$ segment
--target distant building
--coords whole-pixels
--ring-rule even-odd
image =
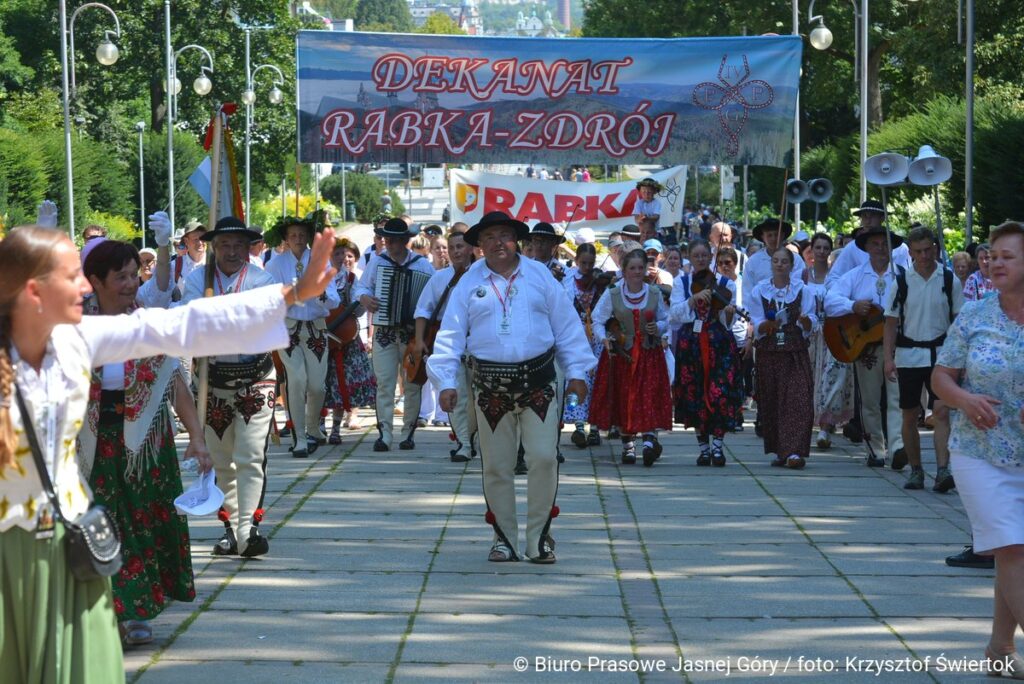
[[[568,32],[571,27],[571,23],[570,0],[559,0],[558,9],[559,21],[562,25],[565,31]]]
[[[437,12],[446,14],[463,30],[470,35],[479,35],[483,33],[483,26],[479,11],[474,0],[464,0],[460,3],[449,3],[437,0],[408,0],[409,8],[415,27],[422,27],[430,16]]]
[[[528,17],[521,10],[518,14],[513,35],[528,37],[562,37],[562,35],[554,26],[550,10],[544,10],[543,19],[537,15],[538,4],[534,4]]]

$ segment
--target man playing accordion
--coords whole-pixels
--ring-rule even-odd
[[[379,436],[374,445],[374,451],[389,452],[392,440],[395,405],[395,390],[405,347],[414,334],[414,311],[420,293],[434,271],[428,259],[409,250],[407,246],[414,233],[401,218],[391,218],[383,227],[374,229],[375,234],[384,238],[385,251],[372,257],[354,289],[354,295],[371,315],[374,325],[372,364],[377,380],[376,413]],[[413,438],[420,409],[422,387],[413,383],[406,383],[403,425],[399,447],[403,450],[412,450],[415,446]]]

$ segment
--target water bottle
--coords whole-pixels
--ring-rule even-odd
[[[566,396],[565,403],[566,407],[570,409],[576,409],[579,405],[579,398],[576,392],[571,392]]]

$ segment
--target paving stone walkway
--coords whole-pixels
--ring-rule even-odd
[[[208,554],[222,527],[213,517],[191,520],[197,601],[173,604],[153,624],[157,642],[125,654],[129,682],[566,681],[766,681],[780,677],[802,677],[805,681],[980,682],[983,676],[950,671],[980,665],[991,612],[992,572],[947,567],[942,560],[969,541],[969,525],[956,494],[904,491],[903,474],[866,468],[859,449],[839,437],[831,451],[816,450],[802,473],[770,468],[749,422],[744,432],[727,437],[729,464],[723,469],[696,467],[693,433],[681,430],[664,436],[665,456],[652,468],[616,465],[614,444],[579,451],[565,433],[558,503],[562,512],[553,525],[558,561],[554,566],[487,563],[490,534],[484,521],[479,458],[465,465],[448,462],[448,429],[420,429],[414,452],[372,453],[373,434],[349,431],[339,447],[321,448],[310,460],[292,460],[282,446],[271,448],[265,529],[270,537],[270,555],[252,560],[213,558]],[[926,672],[868,671],[880,666]],[[525,478],[519,477],[521,510],[525,500]]]

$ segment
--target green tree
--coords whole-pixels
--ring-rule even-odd
[[[394,32],[412,32],[414,27],[412,17],[406,0],[359,0],[356,8],[355,23],[357,30],[370,30]]]
[[[458,25],[447,12],[436,11],[427,18],[423,25],[415,30],[416,33],[441,35],[466,35],[466,32],[458,26]]]

